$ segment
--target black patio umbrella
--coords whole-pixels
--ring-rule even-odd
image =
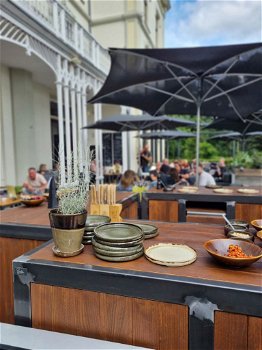
[[[120,132],[127,131],[155,130],[164,129],[174,129],[181,126],[187,126],[192,127],[196,126],[196,123],[191,121],[177,118],[164,116],[156,117],[151,116],[147,114],[140,115],[136,115],[120,114],[104,119],[99,120],[95,123],[90,125],[84,126],[83,129],[95,129],[108,130]]]
[[[262,128],[261,131],[245,132],[241,133],[239,132],[235,132],[219,133],[209,138],[210,141],[217,140],[225,140],[223,141],[229,140],[233,140],[233,141],[237,140],[241,142],[242,146],[242,150],[244,150],[246,141],[252,137],[262,137]]]
[[[205,129],[225,130],[238,132],[242,135],[243,135],[247,133],[258,131],[262,131],[262,114],[260,117],[255,119],[244,122],[238,119],[231,119],[221,118],[214,121],[208,125],[203,128]]]
[[[195,127],[196,123],[191,121],[177,118],[164,116],[154,117],[147,114],[139,115],[134,115],[122,114],[120,115],[116,115],[106,119],[98,120],[96,123],[83,127],[83,129],[95,129],[115,131],[119,132],[128,131],[156,130],[171,129],[182,126]],[[140,156],[139,158],[139,169],[140,167]]]
[[[152,115],[177,114],[197,114],[196,158],[199,163],[200,115],[239,118],[244,120],[246,116],[262,108],[261,92],[262,88],[262,43],[209,47],[169,49],[110,49],[109,53],[111,57],[111,66],[109,74],[102,88],[89,102],[115,104],[136,107]]]
[[[175,130],[176,131],[169,130],[165,130],[163,131],[162,131],[146,133],[140,136],[142,139],[159,140],[165,139],[166,140],[172,140],[176,139],[176,140],[193,137],[196,137],[196,134],[194,133],[187,132]],[[168,157],[169,151],[169,144],[168,142],[166,153]]]
[[[188,132],[180,131],[171,131],[167,130],[169,131],[162,131],[146,133],[140,136],[143,139],[165,139],[169,140],[176,139],[180,139],[192,137],[196,137],[196,135],[197,134]]]

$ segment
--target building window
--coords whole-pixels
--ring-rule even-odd
[[[115,160],[119,160],[122,164],[122,134],[120,133],[103,133],[103,166],[111,166],[113,165]]]

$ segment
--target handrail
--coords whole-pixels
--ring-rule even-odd
[[[93,64],[104,73],[108,73],[110,62],[109,56],[106,49],[104,49],[86,29],[79,23],[76,20],[71,14],[64,3],[56,0],[47,0],[43,1],[35,0],[8,0],[25,12],[36,21],[60,39],[67,45],[71,47],[74,51],[85,59]]]

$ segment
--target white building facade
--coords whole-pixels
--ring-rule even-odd
[[[22,184],[30,166],[38,167],[42,162],[50,167],[59,157],[62,181],[66,182],[65,173],[65,165],[70,174],[71,159],[85,169],[84,155],[91,146],[95,147],[97,163],[97,181],[103,181],[103,154],[102,139],[106,139],[99,130],[91,131],[82,130],[82,127],[109,115],[127,112],[125,107],[93,105],[88,105],[87,100],[97,92],[102,85],[109,70],[110,61],[105,47],[154,47],[163,45],[163,25],[164,15],[170,6],[168,0],[150,1],[132,1],[118,0],[114,1],[78,0],[69,0],[65,1],[51,0],[40,1],[36,0],[5,0],[0,3],[1,9],[0,23],[1,93],[0,122],[1,126],[1,186]],[[124,168],[133,166],[125,160],[135,158],[130,144],[131,134],[121,133],[121,151]]]

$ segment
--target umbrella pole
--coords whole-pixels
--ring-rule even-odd
[[[196,184],[198,187],[199,181],[198,167],[199,165],[199,157],[200,139],[200,110],[201,102],[199,101],[197,101],[197,122],[196,139]]]

